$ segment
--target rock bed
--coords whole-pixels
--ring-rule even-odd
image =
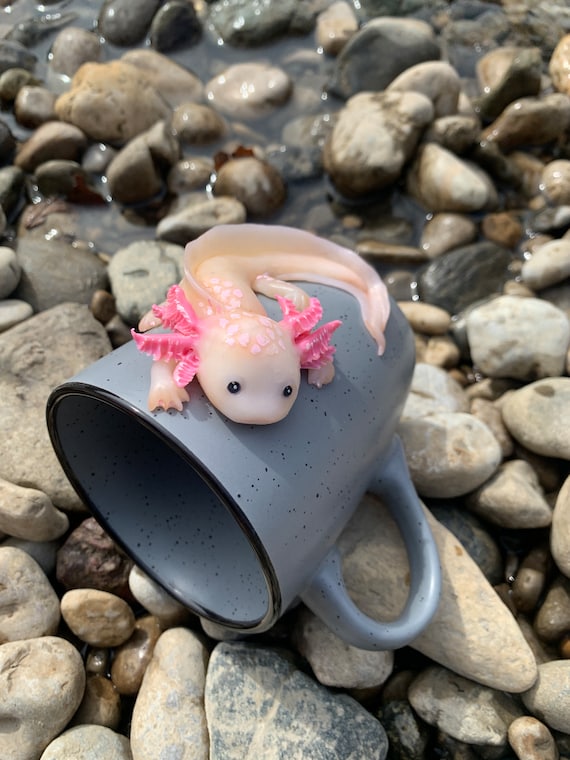
[[[0,221],[4,244],[0,249],[0,478],[0,693],[2,697],[0,756],[17,760],[85,758],[322,758],[570,758],[570,382],[569,375],[570,253],[570,15],[565,3],[409,2],[409,15],[396,17],[400,3],[360,0],[358,11],[348,2],[140,2],[121,1],[35,4],[19,0],[4,14],[0,50],[0,96],[5,106],[0,124]],[[182,245],[216,223],[247,220],[289,223],[340,240],[377,264],[415,331],[418,362],[399,430],[416,487],[428,507],[443,566],[443,598],[434,620],[409,649],[368,653],[344,645],[304,608],[292,610],[265,637],[219,642],[221,632],[180,607],[126,559],[88,515],[55,461],[43,419],[49,390],[130,337],[127,329],[181,276]],[[407,567],[403,545],[383,505],[367,496],[341,538],[345,577],[353,598],[372,617],[395,615],[404,603]]]

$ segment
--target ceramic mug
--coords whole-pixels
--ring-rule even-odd
[[[440,588],[440,569],[436,547],[409,474],[396,430],[414,367],[414,341],[406,320],[393,301],[386,331],[386,349],[382,357],[362,322],[359,305],[351,295],[327,286],[303,284],[303,288],[322,301],[325,317],[344,321],[335,334],[335,378],[320,390],[303,381],[296,402],[285,420],[259,427],[231,422],[211,406],[194,379],[183,411],[147,411],[151,359],[139,351],[132,341],[106,356],[54,390],[48,401],[47,420],[53,447],[72,484],[101,525],[151,578],[198,615],[225,627],[251,633],[267,631],[289,607],[301,600],[347,643],[366,649],[393,649],[409,643],[428,624],[437,607]],[[366,617],[351,600],[343,583],[339,555],[335,543],[367,490],[379,495],[388,506],[399,527],[408,552],[411,580],[407,604],[397,621],[383,622]],[[261,297],[269,315],[277,315],[276,303]]]

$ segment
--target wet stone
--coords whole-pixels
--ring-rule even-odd
[[[491,120],[497,118],[504,109],[515,100],[529,96],[536,96],[540,92],[542,69],[542,56],[539,48],[528,48],[502,47],[487,53],[477,64],[477,70],[481,91],[484,93],[477,103],[477,109],[485,120]]]
[[[331,89],[341,97],[348,98],[362,91],[382,92],[400,73],[421,62],[440,58],[439,47],[431,27],[425,22],[414,19],[398,18],[374,18],[352,36],[336,59]],[[370,66],[370,60],[376,61],[378,65]]]
[[[217,2],[212,5],[209,16],[209,20],[213,26],[214,31],[224,43],[238,47],[249,47],[263,44],[288,33],[306,33],[313,27],[315,10],[310,5],[300,4],[295,0],[270,0],[262,4],[252,3],[248,0],[226,0],[222,2]]]
[[[120,694],[111,680],[103,675],[88,675],[86,681],[84,694],[80,705],[73,719],[73,723],[77,725],[86,724],[91,725],[104,726],[110,729],[116,729],[119,725],[121,717],[121,701]]]
[[[512,599],[517,610],[524,613],[533,612],[539,600],[542,596],[551,562],[546,545],[537,545],[524,558],[519,567],[512,585]]]
[[[521,273],[522,281],[535,290],[540,290],[559,283],[570,277],[570,239],[561,239],[548,242],[535,249],[531,258],[523,263]]]
[[[125,53],[120,60],[137,68],[139,73],[160,95],[173,110],[183,102],[203,100],[204,88],[201,81],[194,73],[170,58],[150,48],[134,48]]]
[[[255,62],[234,64],[212,79],[205,86],[207,99],[216,109],[229,117],[248,119],[253,119],[266,116],[288,100],[292,91],[292,82],[284,70],[268,63]]]
[[[570,160],[564,159],[559,159],[547,163],[544,167],[541,178],[541,191],[550,202],[556,205],[565,205],[570,203]]]
[[[225,134],[227,127],[225,120],[212,108],[206,105],[195,103],[183,103],[175,109],[171,122],[171,127],[174,131],[178,140],[183,144],[192,145],[202,145],[214,142],[219,139]]]
[[[30,129],[34,129],[44,123],[55,120],[57,117],[55,111],[55,103],[57,96],[46,88],[39,86],[24,86],[19,90],[14,103],[14,113],[18,123]]]
[[[64,594],[61,601],[61,613],[66,623],[74,634],[83,641],[94,646],[103,647],[117,646],[123,643],[132,635],[135,625],[134,613],[128,604],[120,598],[108,592],[92,589],[73,589]]]
[[[59,600],[43,571],[31,556],[21,549],[0,545],[0,644],[54,634],[57,630],[60,621]]]
[[[77,27],[69,26],[60,31],[56,37],[51,48],[49,66],[54,71],[72,77],[83,63],[90,62],[99,62],[103,54],[103,47],[99,36],[93,32]]]
[[[414,91],[425,95],[432,101],[435,119],[456,114],[460,90],[460,79],[455,69],[446,62],[442,61],[425,61],[406,69],[389,84],[386,91]]]
[[[255,217],[267,217],[283,205],[286,195],[286,189],[282,179],[276,169],[269,164],[254,157],[245,157],[227,161],[218,171],[214,189],[215,195],[232,197],[242,203],[248,213]]]
[[[493,292],[500,293],[508,276],[508,268],[513,255],[506,249],[489,242],[479,242],[453,250],[439,257],[420,271],[418,277],[419,294],[426,302],[439,306],[454,315],[466,308],[471,304]]]
[[[552,54],[549,64],[549,73],[552,79],[554,87],[560,92],[570,94],[570,69],[569,65],[570,59],[570,34],[566,34],[560,38]]]
[[[63,124],[58,121],[51,121],[42,125],[19,147],[14,162],[18,167],[28,172],[32,172],[42,163],[48,160],[58,159],[75,160],[80,158],[87,145],[87,140],[83,131],[72,124]]]
[[[437,143],[442,147],[457,155],[466,154],[479,141],[480,123],[475,117],[459,114],[439,117],[435,119],[425,132],[424,141]]]
[[[487,239],[507,248],[514,249],[523,236],[523,227],[517,215],[509,212],[499,212],[495,213],[486,214],[482,221],[481,228],[483,234]]]
[[[201,22],[193,5],[182,0],[171,0],[162,5],[156,13],[151,23],[149,36],[152,47],[156,50],[162,52],[167,52],[182,48],[187,48],[197,43],[201,36],[202,32]]]
[[[451,250],[471,243],[477,235],[477,228],[472,219],[467,215],[447,212],[441,212],[433,215],[428,221],[422,231],[420,246],[425,252],[429,259],[434,259]]]
[[[0,648],[0,691],[3,695],[2,708],[4,726],[11,727],[0,735],[0,752],[3,757],[13,760],[28,760],[39,757],[44,748],[60,733],[70,720],[81,701],[85,682],[85,675],[80,654],[76,648],[64,639],[52,635],[3,644]]]
[[[333,56],[339,53],[353,34],[358,30],[358,20],[352,6],[343,0],[337,0],[317,15],[315,34],[317,45],[321,47],[326,54]]]
[[[199,236],[217,224],[239,224],[245,222],[247,214],[246,208],[238,199],[226,196],[220,196],[205,200],[202,194],[191,194],[184,197],[185,202],[181,210],[174,210],[160,221],[156,229],[156,234],[159,239],[176,243],[182,246]]]
[[[37,85],[41,82],[36,78],[32,72],[21,68],[12,68],[3,72],[0,76],[0,97],[7,102],[14,101],[20,89],[25,86],[32,85]]]
[[[149,27],[153,17],[160,4],[159,0],[143,0],[134,5],[128,0],[105,0],[99,13],[98,22],[98,32],[111,43],[124,47],[138,43],[143,39]]]
[[[147,667],[152,657],[155,645],[162,631],[158,618],[154,616],[145,616],[137,620],[133,634],[127,641],[115,650],[111,671],[111,679],[119,694],[133,695],[138,692]]]
[[[30,71],[34,70],[37,60],[36,56],[27,50],[25,46],[16,41],[8,40],[2,40],[0,43],[0,74],[12,68],[21,68]]]
[[[487,140],[496,142],[506,152],[522,146],[537,145],[542,145],[557,139],[570,127],[570,97],[561,93],[552,93],[540,98],[523,97],[507,106],[497,119],[484,130],[482,137]]]
[[[204,190],[210,182],[215,171],[214,162],[208,157],[197,157],[193,158],[186,158],[182,159],[175,164],[169,172],[166,179],[168,190],[174,195],[183,195],[199,190]]]
[[[402,301],[397,304],[406,317],[414,331],[428,335],[442,335],[448,332],[451,322],[451,317],[449,313],[438,307],[420,302]]]

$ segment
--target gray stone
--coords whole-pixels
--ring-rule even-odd
[[[402,700],[393,700],[382,706],[378,716],[387,733],[390,750],[390,757],[394,760],[423,760],[426,756],[426,752],[429,740],[429,729],[414,711],[408,701]]]
[[[204,693],[208,652],[198,634],[183,628],[172,628],[161,635],[156,644],[153,655],[145,674],[133,711],[131,729],[131,746],[135,760],[155,760],[162,757],[175,757],[179,760],[206,760],[209,756],[209,740],[204,709]]]
[[[535,290],[539,290],[557,284],[570,276],[570,239],[561,239],[550,241],[536,248],[533,252],[532,258],[524,262],[522,266],[521,275],[523,282]]]
[[[239,224],[246,221],[247,213],[244,205],[237,199],[225,196],[207,198],[201,193],[184,197],[185,205],[169,214],[160,221],[156,228],[156,235],[160,239],[184,245],[218,224]]]
[[[477,230],[474,222],[469,216],[455,213],[439,213],[433,215],[427,222],[422,232],[420,243],[420,247],[425,252],[429,259],[434,259],[451,250],[471,243],[477,235]]]
[[[491,142],[496,142],[503,151],[508,152],[523,146],[536,146],[551,142],[563,135],[570,125],[570,96],[556,92],[539,97],[524,97],[510,103],[501,113],[482,133],[482,137]]]
[[[255,757],[271,760],[286,757],[320,758],[335,757],[351,759],[384,760],[388,747],[385,733],[379,721],[347,695],[332,693],[317,684],[293,665],[282,653],[242,643],[220,643],[213,651],[207,672],[205,701],[211,745],[210,756],[233,760]]]
[[[34,129],[43,124],[57,119],[55,111],[55,102],[58,96],[45,87],[28,85],[20,88],[14,102],[14,114],[18,123],[30,129]]]
[[[513,256],[510,251],[486,240],[456,249],[440,256],[418,273],[419,294],[426,302],[440,306],[453,315],[461,311],[482,298],[488,298],[491,293],[500,293],[506,280],[510,277],[508,269]]]
[[[49,121],[38,127],[26,141],[20,144],[14,162],[16,166],[28,172],[32,172],[42,163],[48,160],[60,159],[69,160],[78,160],[87,146],[87,140],[84,132],[76,126],[55,121]]]
[[[52,577],[56,566],[56,556],[59,545],[57,540],[45,542],[30,541],[13,537],[8,537],[1,542],[0,546],[16,548],[25,552],[35,560],[46,576]]]
[[[512,696],[480,685],[461,677],[443,668],[431,667],[421,673],[412,683],[409,690],[409,698],[413,707],[426,722],[458,740],[471,744],[497,746],[506,746],[508,727],[514,719],[522,716],[523,712],[521,708]]]
[[[21,549],[0,545],[0,644],[7,642],[39,637],[54,634],[57,630],[60,619],[59,600],[43,571],[31,556]]]
[[[80,725],[66,730],[46,747],[39,760],[133,760],[128,739],[105,726],[97,725]]]
[[[460,79],[455,69],[448,63],[444,61],[425,61],[405,70],[389,84],[386,91],[404,91],[409,90],[421,93],[429,97],[434,106],[434,118],[456,114],[460,90]]]
[[[14,250],[6,246],[0,246],[0,299],[4,299],[14,291],[20,279],[20,267]]]
[[[69,26],[61,30],[55,38],[51,47],[49,65],[50,69],[71,78],[82,64],[90,61],[98,62],[103,54],[103,47],[101,39],[96,33],[77,27]]]
[[[545,377],[558,376],[563,373],[570,334],[570,323],[563,311],[541,299],[504,295],[473,308],[466,316],[467,336],[473,361],[484,374],[491,377],[508,377],[528,381]]]
[[[548,457],[570,459],[570,440],[568,433],[570,426],[570,377],[549,377],[529,384],[507,395],[502,406],[503,419],[508,430],[517,441],[533,452]]]
[[[336,59],[331,89],[344,98],[348,98],[361,91],[383,91],[400,74],[411,67],[424,61],[434,60],[440,58],[440,50],[432,29],[426,22],[414,19],[384,17],[371,20],[354,35],[350,39]]]
[[[107,266],[93,252],[79,248],[70,241],[57,236],[50,238],[33,230],[19,237],[17,247],[17,257],[21,272],[20,280],[14,296],[29,303],[36,312],[44,311],[65,302],[89,304],[96,291],[108,287]]]
[[[570,660],[554,660],[550,662],[543,663],[538,666],[538,677],[534,686],[524,693],[522,697],[524,704],[533,715],[552,729],[566,733],[570,733]]]
[[[94,319],[86,306],[67,303],[43,312],[8,330],[0,335],[0,477],[19,485],[36,489],[46,493],[56,507],[77,509],[82,507],[81,501],[67,480],[57,460],[49,439],[45,416],[46,401],[52,389],[108,352],[110,345],[103,326]]]
[[[477,107],[483,118],[489,120],[497,118],[507,105],[520,98],[538,95],[541,86],[542,64],[541,50],[537,47],[531,48],[502,47],[491,51],[478,61],[477,70],[482,96],[477,102]]]
[[[423,362],[417,362],[415,366],[409,393],[400,420],[411,420],[430,415],[436,412],[467,412],[469,408],[469,403],[462,387],[445,370]]]
[[[98,32],[110,43],[124,47],[131,46],[141,41],[147,32],[153,17],[160,4],[160,0],[142,0],[135,5],[127,0],[105,0],[99,12],[98,21]]]
[[[199,78],[186,68],[168,57],[152,49],[139,47],[130,50],[123,55],[121,60],[135,67],[155,89],[172,109],[188,101],[202,101],[204,93],[204,88]]]
[[[185,2],[185,0],[170,0],[159,8],[152,21],[149,35],[151,44],[154,49],[166,53],[181,48],[187,48],[196,44],[200,39],[202,32],[201,22],[193,4]]]
[[[85,683],[85,673],[81,656],[75,646],[62,638],[51,636],[23,640],[0,645],[0,692],[3,696],[2,703],[2,717],[4,729],[0,734],[0,756],[12,760],[28,760],[38,758],[43,750],[65,728],[81,701]]]
[[[47,495],[39,490],[19,486],[0,478],[0,530],[8,535],[32,541],[51,541],[63,535],[69,527],[69,519],[64,513],[56,509]]]
[[[312,27],[315,11],[310,4],[301,4],[294,0],[267,0],[263,3],[252,3],[248,0],[226,0],[212,4],[208,18],[219,38],[229,45],[249,47],[266,43],[282,35],[293,32],[307,32]]]
[[[411,646],[433,660],[465,677],[492,688],[512,692],[519,692],[529,688],[536,679],[536,661],[513,616],[455,536],[427,513],[429,523],[437,545],[442,569],[442,591],[438,610],[427,628],[412,642]],[[365,613],[379,620],[393,619],[402,611],[409,586],[409,569],[404,545],[394,521],[385,507],[373,496],[366,496],[339,540],[345,582],[352,598]]]
[[[138,321],[153,305],[162,303],[170,286],[180,281],[183,275],[183,249],[179,246],[159,241],[138,241],[116,252],[109,265],[108,270],[112,291],[115,298],[117,311],[125,322],[133,327]]]

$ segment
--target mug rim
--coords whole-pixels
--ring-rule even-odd
[[[70,380],[53,389],[48,398],[46,409],[46,417],[49,436],[57,458],[72,486],[88,508],[90,513],[128,557],[167,593],[188,609],[195,613],[227,628],[252,632],[265,630],[274,624],[282,612],[282,596],[276,572],[264,546],[253,526],[240,507],[219,480],[187,447],[183,446],[177,436],[162,425],[158,424],[135,405],[114,392],[79,380]],[[117,533],[76,477],[60,439],[56,422],[57,411],[61,401],[68,396],[87,397],[104,404],[134,420],[153,434],[183,460],[209,488],[234,520],[247,540],[257,559],[265,582],[268,599],[267,612],[259,618],[252,621],[238,621],[226,618],[198,603],[190,603],[174,588],[169,588],[138,552]]]

